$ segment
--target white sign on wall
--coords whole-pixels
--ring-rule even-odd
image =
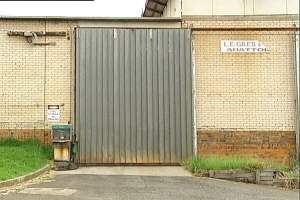
[[[221,40],[221,52],[228,53],[260,53],[269,52],[269,50],[260,42],[256,40]]]
[[[60,112],[59,105],[48,105],[48,112],[47,110],[48,117],[48,121],[59,121],[60,119]]]

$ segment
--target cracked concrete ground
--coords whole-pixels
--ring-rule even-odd
[[[0,199],[7,200],[77,200],[142,200],[156,200],[160,199],[167,200],[183,200],[187,199],[192,200],[209,200],[213,199],[218,200],[299,200],[299,190],[288,190],[267,186],[232,182],[207,178],[192,177],[188,173],[184,176],[184,172],[179,176],[177,169],[171,169],[154,167],[147,169],[151,175],[140,169],[143,173],[139,174],[135,172],[132,176],[133,170],[116,168],[112,171],[108,173],[108,169],[82,168],[78,171],[60,172],[54,176],[36,183],[26,185],[18,190],[12,190],[5,194],[0,194]]]

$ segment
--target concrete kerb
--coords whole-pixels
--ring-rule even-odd
[[[0,181],[0,188],[8,187],[22,183],[28,181],[37,177],[46,172],[50,171],[51,167],[48,163],[47,165],[46,165],[40,169],[34,172],[32,172],[26,175],[18,177],[4,181]]]
[[[250,183],[262,185],[267,185],[287,188],[290,189],[299,189],[300,184],[298,180],[295,178],[296,179],[292,179],[285,177],[281,177],[279,176],[280,172],[272,169],[258,169],[254,171],[244,170],[236,169],[238,170],[208,170],[210,171],[204,173],[194,174],[195,176],[204,177],[209,177],[209,178],[225,180],[239,182]]]

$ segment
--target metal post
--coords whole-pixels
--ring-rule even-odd
[[[199,152],[198,151],[198,137],[197,133],[196,116],[196,86],[196,68],[196,60],[195,56],[196,56],[195,52],[194,37],[191,31],[192,45],[191,44],[192,52],[192,79],[193,87],[192,85],[193,103],[193,121],[194,141],[194,156],[197,156]]]
[[[299,32],[295,32],[295,41],[294,46],[295,58],[294,58],[296,73],[296,92],[297,96],[296,101],[296,144],[297,156],[297,160],[300,160],[299,145],[299,135],[300,129],[299,120],[300,112],[300,108],[299,104],[300,100],[299,94],[300,94],[300,84],[299,76],[300,72],[299,65]]]

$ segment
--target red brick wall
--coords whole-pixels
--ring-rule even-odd
[[[296,137],[295,132],[291,131],[198,131],[198,155],[207,155],[211,154],[224,155],[236,154],[243,155],[253,155],[261,157],[261,158],[277,160],[284,163],[290,163],[295,158],[296,154]]]
[[[0,139],[3,138],[13,138],[22,140],[29,139],[37,139],[43,143],[46,144],[51,144],[52,139],[51,136],[51,130],[49,129],[0,129]]]

